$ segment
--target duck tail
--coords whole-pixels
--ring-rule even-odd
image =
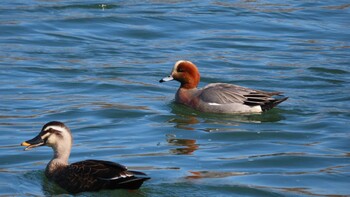
[[[261,107],[263,111],[267,111],[273,108],[279,104],[283,102],[289,98],[290,97],[283,97],[285,98],[278,99],[274,99],[269,102],[268,102],[263,105],[261,105]]]
[[[142,186],[143,182],[149,180],[150,178],[145,173],[136,171],[127,171],[133,173],[134,175],[133,177],[129,177],[131,178],[121,182],[119,182],[119,186],[120,188],[129,189],[131,190],[138,189]]]

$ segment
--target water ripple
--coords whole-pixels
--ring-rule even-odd
[[[230,196],[235,195],[264,196],[346,196],[350,194],[348,187],[350,165],[348,121],[350,117],[349,74],[349,3],[344,0],[334,2],[320,1],[289,1],[281,2],[273,0],[228,2],[207,0],[199,2],[184,0],[160,1],[156,0],[115,2],[72,1],[60,0],[54,1],[6,1],[0,5],[0,147],[0,169],[2,173],[0,177],[0,195],[19,196],[30,195],[39,196],[65,193],[45,178],[43,171],[53,152],[47,147],[24,152],[19,145],[22,141],[33,138],[45,123],[52,120],[64,121],[72,130],[74,143],[70,161],[74,162],[90,158],[114,161],[144,171],[152,177],[140,191],[103,191],[96,193],[82,193],[81,196]],[[158,84],[159,79],[169,74],[174,63],[180,59],[188,59],[197,64],[201,73],[201,87],[214,82],[231,83],[257,89],[283,92],[289,99],[276,108],[264,114],[244,115],[222,115],[201,113],[173,102],[179,83]]]

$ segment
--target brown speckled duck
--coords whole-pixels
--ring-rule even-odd
[[[53,181],[61,187],[71,193],[76,193],[88,191],[96,191],[104,189],[131,189],[131,190],[140,188],[144,181],[150,179],[147,175],[141,172],[127,170],[125,166],[110,161],[94,160],[87,160],[69,164],[68,161],[73,141],[70,129],[61,122],[53,121],[44,125],[39,135],[30,140],[23,142],[20,146],[26,146],[25,150],[45,145],[51,147],[54,151],[54,157],[48,164],[45,171],[45,174],[48,179]]]
[[[224,83],[213,83],[208,85],[201,89],[197,89],[200,79],[200,75],[197,66],[189,61],[181,60],[176,62],[169,76],[162,79],[158,82],[165,82],[173,80],[179,81],[181,84],[175,96],[175,102],[183,104],[199,111],[213,113],[228,113],[232,114],[237,113],[258,113],[269,110],[286,100],[289,97],[279,98],[273,98],[273,96],[281,95],[281,92],[268,92],[250,89],[245,87]]]

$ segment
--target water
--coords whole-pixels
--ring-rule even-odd
[[[0,10],[0,196],[49,196],[62,193],[59,188],[44,178],[43,170],[52,156],[52,150],[46,147],[25,151],[18,144],[35,136],[46,122],[53,120],[64,121],[71,129],[75,138],[70,161],[74,162],[90,158],[108,160],[125,164],[131,169],[144,171],[153,178],[139,190],[134,192],[119,190],[79,194],[83,196],[320,196],[335,196],[350,195],[350,135],[349,131],[350,105],[350,41],[350,3],[344,0],[336,1],[199,1],[74,1],[20,0],[1,2]],[[197,64],[201,72],[201,87],[212,82],[226,82],[263,90],[283,91],[290,98],[275,109],[260,115],[216,115],[199,113],[172,102],[179,83],[173,82],[158,84],[159,79],[169,74],[174,63],[181,59],[190,60]]]

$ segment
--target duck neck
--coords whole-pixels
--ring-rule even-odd
[[[198,84],[190,83],[181,83],[181,84],[180,88],[189,90],[190,89],[196,89],[197,85]]]
[[[71,146],[64,147],[60,146],[62,147],[54,147],[54,155],[50,162],[48,163],[45,173],[48,178],[50,178],[54,177],[54,173],[60,171],[58,170],[63,168],[61,167],[64,167],[68,165],[68,159],[70,155]]]
[[[68,166],[68,160],[70,155],[71,147],[59,147],[56,149],[54,149],[54,155],[52,160],[50,161],[53,161],[54,160],[59,162],[63,164],[67,164]]]
[[[180,87],[177,92],[175,96],[175,100],[176,102],[191,106],[192,105],[191,102],[193,102],[197,99],[194,99],[196,94],[198,93],[198,89],[196,88],[188,89]]]
[[[188,89],[196,89],[200,81],[200,76],[198,72],[194,72],[196,73],[192,73],[188,75],[183,76],[183,79],[179,80],[181,84],[180,88],[186,89],[190,90]]]

